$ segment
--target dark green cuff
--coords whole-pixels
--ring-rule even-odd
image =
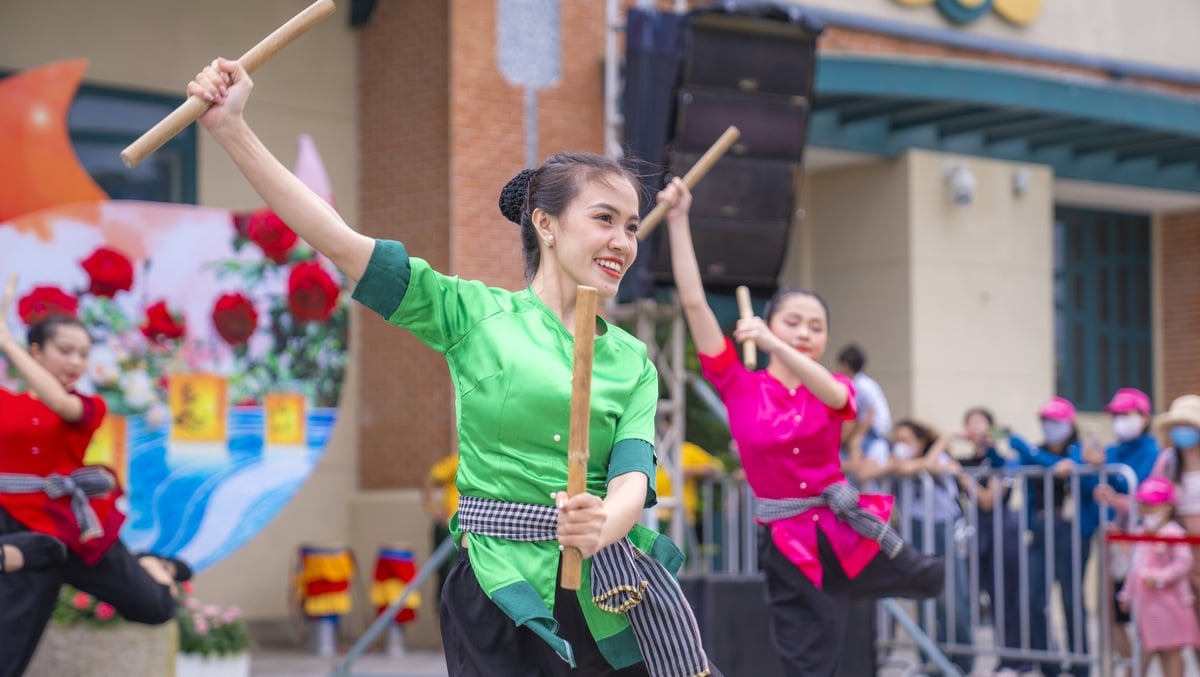
[[[378,313],[386,319],[390,320],[397,310],[403,299],[409,284],[411,273],[409,256],[403,244],[397,241],[385,240],[377,240],[368,265],[353,293],[353,299]]]
[[[653,446],[644,440],[632,439],[625,439],[617,442],[614,446],[610,456],[608,476],[606,482],[610,482],[616,477],[629,472],[640,472],[646,475],[648,484],[645,508],[653,507],[657,504],[655,462]]]

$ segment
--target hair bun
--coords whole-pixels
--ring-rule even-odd
[[[532,169],[524,169],[511,179],[502,190],[499,199],[499,209],[506,219],[516,224],[521,225],[523,211],[527,199],[529,184],[536,170]]]

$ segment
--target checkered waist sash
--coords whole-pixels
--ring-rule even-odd
[[[880,550],[887,556],[894,559],[903,547],[903,540],[887,523],[860,506],[858,490],[846,482],[837,482],[826,487],[820,495],[806,498],[772,499],[756,498],[755,515],[760,522],[768,523],[796,517],[813,508],[828,507],[838,519],[846,523],[858,533],[880,544]]]
[[[0,473],[0,493],[44,493],[53,499],[70,496],[71,508],[80,529],[80,542],[103,536],[104,531],[95,512],[89,504],[89,497],[101,496],[110,493],[116,486],[116,481],[110,472],[100,467],[92,466],[78,469],[68,475],[54,474],[43,476],[28,474]]]
[[[650,675],[654,677],[704,677],[711,674],[692,611],[675,578],[659,561],[638,548],[626,537],[597,552],[592,558],[591,590],[594,603],[603,610],[627,615]],[[463,532],[525,542],[557,540],[558,509],[554,506],[515,503],[460,495],[458,514],[458,526]]]

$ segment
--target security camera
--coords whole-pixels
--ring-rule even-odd
[[[954,204],[961,207],[969,206],[973,201],[977,187],[977,182],[974,174],[967,166],[959,164],[952,164],[945,167],[945,177],[951,192],[951,197]]]

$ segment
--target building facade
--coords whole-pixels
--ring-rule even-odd
[[[861,342],[898,415],[912,414],[950,427],[971,404],[988,405],[1007,423],[1032,432],[1037,404],[1058,392],[1095,412],[1118,386],[1143,386],[1162,410],[1174,396],[1200,390],[1200,158],[1200,49],[1189,33],[1200,21],[1200,7],[1185,0],[1154,8],[1118,0],[1015,1],[807,0],[789,4],[823,22],[801,197],[780,282],[818,288],[832,306],[831,352],[847,341]],[[328,167],[339,210],[362,233],[401,240],[440,270],[513,289],[524,284],[516,229],[497,214],[499,188],[524,165],[524,91],[504,80],[497,65],[497,2],[490,0],[377,0],[365,23],[351,27],[349,3],[258,71],[250,118],[268,145],[288,164],[299,133],[312,134]],[[413,339],[366,312],[354,314],[351,367],[339,425],[317,471],[276,520],[243,550],[203,574],[196,587],[203,598],[242,605],[264,630],[287,630],[289,570],[299,542],[348,542],[366,563],[379,543],[408,541],[423,558],[431,545],[419,488],[427,468],[454,448],[453,393],[444,363]],[[236,56],[304,6],[294,1],[167,3],[50,1],[0,5],[0,70],[12,72],[67,58],[89,58],[88,85],[117,96],[177,98],[190,76],[216,55]],[[603,151],[617,121],[606,108],[605,70],[610,34],[606,1],[564,0],[559,4],[562,52],[559,84],[539,90],[537,146],[543,157],[562,148]],[[199,204],[248,210],[261,203],[210,139],[200,132],[194,139],[192,194]],[[436,644],[436,624],[426,612],[409,636],[415,645]],[[632,2],[615,2],[617,17]],[[684,3],[660,2],[668,12]]]

